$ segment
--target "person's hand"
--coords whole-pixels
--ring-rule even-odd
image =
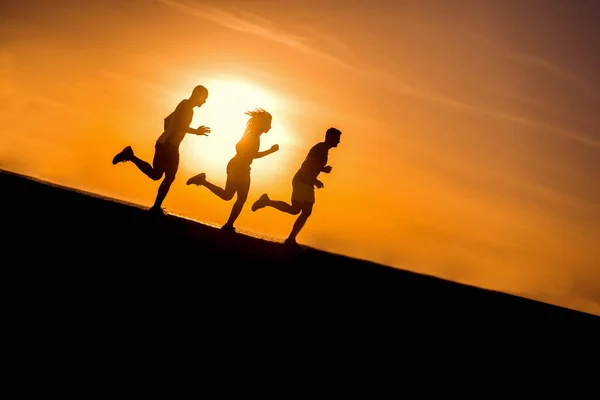
[[[279,146],[280,145],[276,144],[274,145],[270,148],[270,152],[272,153],[277,151],[279,150]]]
[[[324,184],[320,181],[317,179],[316,181],[315,179],[315,184],[317,188],[323,188],[324,186]]]
[[[332,167],[328,165],[323,168],[322,172],[326,173],[330,173],[332,171]]]
[[[208,136],[207,134],[211,132],[211,129],[208,127],[201,125],[203,126],[198,127],[197,129],[198,135],[203,135]]]

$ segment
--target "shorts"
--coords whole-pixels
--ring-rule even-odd
[[[299,202],[304,203],[315,203],[315,190],[313,185],[308,184],[300,182],[292,182],[293,187],[291,200]]]
[[[157,142],[155,145],[155,152],[153,162],[153,168],[158,171],[163,172],[168,175],[175,175],[178,169],[179,163],[179,151],[177,147],[172,145]]]
[[[226,170],[227,174],[233,178],[244,180],[246,179],[250,179],[250,174],[251,168],[249,164],[238,158],[234,157],[228,162]]]
[[[227,165],[227,179],[226,186],[235,188],[236,194],[237,192],[238,199],[242,196],[247,196],[249,191],[251,182],[250,165],[241,161],[240,159],[234,157]]]

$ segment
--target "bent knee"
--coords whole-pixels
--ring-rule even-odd
[[[306,216],[307,217],[311,215],[312,214],[313,204],[314,203],[305,203],[302,208],[302,215]]]
[[[296,215],[300,214],[302,212],[302,208],[301,206],[297,206],[293,205],[291,209],[291,214]]]
[[[246,202],[248,197],[247,195],[243,196],[238,195],[236,199],[237,204],[238,203],[242,203],[242,204]]]
[[[155,171],[148,175],[152,180],[156,181],[160,180],[163,176],[163,172],[159,172]]]
[[[235,194],[235,191],[226,191],[223,196],[223,199],[227,201],[232,200]]]
[[[176,173],[167,173],[166,172],[164,181],[171,182],[171,183],[175,180],[176,176]]]

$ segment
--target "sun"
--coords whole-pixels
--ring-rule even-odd
[[[281,149],[289,148],[290,138],[287,132],[283,110],[283,101],[256,85],[239,81],[213,80],[204,85],[209,89],[209,95],[205,104],[200,108],[196,108],[191,126],[195,128],[201,125],[211,127],[211,132],[208,137],[204,136],[187,135],[182,143],[180,151],[183,166],[191,172],[204,172],[224,178],[226,165],[235,154],[235,145],[241,137],[244,131],[248,117],[244,112],[256,108],[262,108],[269,112],[273,115],[272,129],[267,133],[261,136],[261,150],[266,150],[273,144],[278,143]]]

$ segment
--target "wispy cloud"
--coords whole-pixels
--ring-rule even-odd
[[[452,107],[471,111],[525,126],[538,128],[553,132],[569,139],[600,149],[600,142],[583,133],[553,125],[535,119],[512,114],[502,111],[485,108],[437,93],[433,90],[405,81],[392,74],[369,67],[356,67],[339,58],[322,51],[308,44],[309,39],[284,32],[273,27],[270,21],[262,17],[243,11],[234,12],[209,6],[173,0],[156,0],[169,6],[191,15],[214,22],[230,29],[261,37],[290,47],[307,54],[315,56],[352,71],[367,79],[371,79],[401,94]],[[509,56],[520,61],[533,63],[563,77],[580,86],[586,86],[586,82],[564,69],[538,57],[518,53],[506,50]],[[492,43],[490,39],[476,32],[463,27],[464,31],[476,38]],[[426,25],[414,22],[417,26],[427,29]]]
[[[432,102],[443,104],[452,107],[479,113],[490,117],[497,118],[513,123],[528,127],[532,127],[552,132],[568,139],[574,140],[592,147],[600,149],[600,141],[594,139],[583,133],[557,126],[529,117],[520,116],[499,110],[491,109],[478,106],[447,96],[442,95],[430,89],[420,88],[416,86],[399,79],[394,75],[386,72],[372,69],[363,71],[365,73],[398,92]]]
[[[209,20],[222,26],[238,31],[257,36],[283,44],[305,53],[327,60],[345,68],[353,68],[342,60],[324,52],[318,50],[306,43],[308,39],[284,32],[273,27],[270,21],[264,18],[245,11],[238,10],[237,15],[233,12],[205,5],[188,3],[180,1],[170,0],[158,0],[158,1],[183,12],[204,19]]]
[[[520,52],[514,50],[497,41],[493,40],[479,32],[463,26],[452,28],[458,29],[473,39],[482,43],[500,52],[507,58],[523,65],[536,67],[547,72],[569,84],[590,94],[596,94],[592,89],[593,85],[582,77],[564,67],[552,62],[537,55]]]

